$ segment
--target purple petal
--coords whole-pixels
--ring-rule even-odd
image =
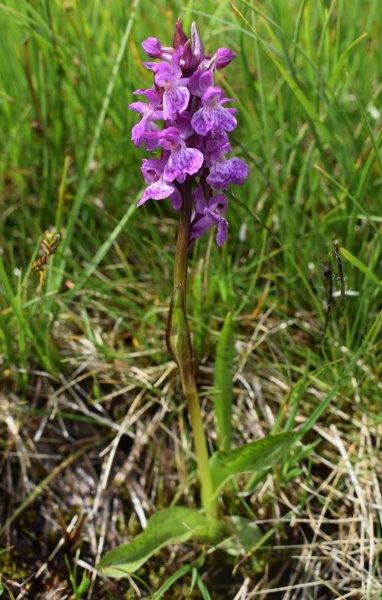
[[[199,238],[214,224],[205,216],[201,216],[196,219],[191,224],[190,237],[189,239],[190,243]]]
[[[171,120],[175,119],[178,113],[181,113],[186,110],[189,102],[190,94],[186,87],[178,87],[172,90],[165,90],[163,96],[163,115],[165,120]]]
[[[219,218],[217,223],[211,219],[207,216],[203,216],[191,226],[190,241],[191,242],[200,237],[213,226],[217,225],[217,230],[215,239],[218,246],[222,246],[227,238],[228,230],[228,222],[224,217]]]
[[[189,68],[193,70],[197,68],[204,58],[205,54],[203,45],[200,38],[195,22],[192,22],[191,27],[191,42],[192,56],[190,66]]]
[[[209,210],[217,211],[220,213],[224,213],[227,209],[228,203],[226,198],[223,194],[219,194],[215,196],[214,196],[210,199],[209,204],[208,206]]]
[[[181,21],[178,19],[176,22],[174,35],[173,40],[173,46],[174,48],[178,48],[178,46],[183,46],[188,42],[188,38],[184,31]]]
[[[203,214],[204,214],[205,209],[207,206],[204,196],[203,191],[201,186],[199,185],[195,190],[193,194],[193,197],[195,208],[196,213]]]
[[[219,221],[217,226],[216,241],[216,242],[218,246],[222,246],[224,243],[227,237],[228,233],[228,222],[225,218],[221,217],[220,216]]]
[[[138,146],[145,145],[148,150],[153,150],[157,148],[159,144],[159,130],[155,124],[150,121],[147,117],[143,117],[139,123],[132,128],[132,132],[131,139],[137,147]]]
[[[232,179],[233,183],[240,185],[243,183],[248,176],[248,166],[246,162],[238,158],[235,157],[229,160]]]
[[[215,135],[224,133],[224,131],[231,131],[236,127],[237,123],[236,119],[228,110],[218,105],[214,107],[210,106],[205,106],[196,111],[191,121],[192,126],[199,135],[206,136],[210,130]]]
[[[214,115],[215,119],[214,130],[215,133],[220,133],[226,131],[230,132],[237,127],[237,121],[233,114],[227,109],[221,106],[219,106],[214,109]]]
[[[163,87],[171,83],[175,84],[177,79],[170,64],[166,62],[162,62],[160,63],[156,63],[155,82],[158,86]]]
[[[174,186],[174,191],[172,195],[168,198],[171,200],[173,208],[178,211],[181,209],[182,203],[182,198],[180,193],[178,189]]]
[[[145,97],[148,101],[151,108],[156,109],[161,103],[161,98],[159,94],[156,90],[155,90],[151,88],[147,89],[139,89],[133,92],[135,96],[136,95],[144,95]]]
[[[171,64],[172,69],[175,77],[179,80],[182,76],[182,71],[180,65],[180,59],[182,58],[184,51],[184,46],[180,46],[176,48],[175,52],[172,57]]]
[[[230,152],[231,148],[227,135],[223,131],[220,135],[206,140],[206,149],[209,155],[210,160],[213,161],[217,160],[227,153]]]
[[[213,129],[215,121],[214,116],[213,110],[207,107],[202,107],[194,114],[191,120],[191,124],[196,133],[200,135],[205,136]]]
[[[142,205],[150,199],[158,200],[162,200],[169,197],[173,194],[175,190],[174,185],[164,181],[162,177],[156,181],[148,186],[145,191],[141,199],[137,202],[137,207]]]
[[[149,159],[143,159],[141,166],[141,171],[143,176],[146,183],[152,183],[157,180],[160,175],[163,174],[164,164],[163,160],[156,158],[151,158]]]
[[[172,181],[175,179],[182,183],[185,179],[187,174],[192,175],[198,172],[203,163],[204,159],[203,155],[199,150],[192,148],[187,148],[184,144],[177,149],[172,151],[164,170],[164,178],[168,181]]]
[[[215,54],[215,65],[217,69],[225,68],[225,67],[229,65],[236,56],[234,52],[227,48],[219,48]]]
[[[182,140],[186,140],[195,133],[191,124],[191,115],[187,110],[177,116],[177,125],[179,129]]]
[[[153,58],[159,58],[161,55],[162,51],[162,47],[160,42],[157,38],[153,37],[149,37],[141,43],[142,46],[147,55]]]
[[[128,106],[129,109],[144,115],[150,112],[150,108],[147,104],[143,102],[138,101],[136,102],[130,103]]]
[[[208,206],[205,201],[201,185],[195,191],[193,196],[194,198],[196,211],[191,223],[190,242],[200,237],[206,231],[213,226],[217,226],[216,238],[216,242],[218,246],[222,245],[226,239],[228,231],[228,222],[223,215],[227,207],[227,199],[222,195],[218,195],[209,199]]]
[[[159,143],[161,147],[167,150],[171,150],[182,144],[182,140],[179,129],[176,127],[171,126],[161,131],[159,135]]]
[[[223,96],[223,90],[220,88],[216,86],[209,86],[204,92],[202,96],[202,101],[204,105],[207,104],[211,104],[211,106],[213,106],[219,102],[220,102]]]
[[[162,120],[163,118],[163,111],[161,110],[153,110],[150,115],[150,120]]]
[[[189,79],[188,87],[191,93],[192,94],[200,98],[206,90],[213,85],[213,76],[211,70],[201,70],[201,66]]]
[[[156,73],[160,63],[158,63],[150,61],[145,61],[144,60],[143,65],[146,69],[153,71],[155,73]]]
[[[225,160],[220,160],[213,163],[210,168],[210,172],[206,180],[208,184],[217,189],[222,189],[231,184],[242,184],[248,174],[248,167],[245,162],[238,158],[232,158]]]
[[[147,119],[143,118],[140,122],[133,127],[131,133],[131,139],[134,143],[136,146],[140,146],[142,144],[146,131]]]

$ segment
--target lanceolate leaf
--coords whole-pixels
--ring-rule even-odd
[[[235,476],[243,473],[260,471],[274,464],[284,456],[289,447],[295,442],[296,435],[292,433],[284,433],[265,437],[257,441],[253,442],[231,451],[227,452],[218,451],[212,455],[209,462],[215,493],[230,479]]]
[[[214,409],[217,426],[219,449],[227,451],[230,447],[231,437],[232,397],[234,346],[232,313],[228,313],[223,326],[217,346],[215,368],[214,391]]]
[[[185,507],[170,507],[155,514],[151,517],[145,530],[129,543],[120,546],[106,553],[101,560],[98,566],[103,575],[114,578],[122,578],[134,572],[142,566],[152,555],[163,547],[172,543],[184,542],[192,538],[196,538],[202,541],[213,544],[221,540],[224,535],[225,527],[216,520],[201,513],[196,510]]]

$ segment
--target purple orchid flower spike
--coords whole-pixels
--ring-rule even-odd
[[[228,222],[225,216],[228,200],[221,194],[214,195],[214,190],[222,190],[231,184],[242,184],[248,175],[248,166],[242,159],[228,156],[231,151],[228,135],[237,126],[236,109],[226,106],[228,99],[214,81],[216,70],[226,68],[236,56],[229,48],[219,48],[213,55],[207,55],[195,24],[192,23],[190,40],[186,35],[179,20],[176,24],[172,47],[163,46],[158,38],[150,37],[142,42],[142,47],[151,60],[142,64],[153,73],[154,84],[153,89],[135,91],[145,97],[145,102],[133,102],[129,107],[141,115],[141,121],[132,128],[132,139],[136,145],[161,152],[158,157],[144,160],[141,168],[147,187],[138,203],[138,207],[150,200],[159,201],[168,198],[176,210],[183,210],[183,202],[188,205],[189,214],[193,214],[190,232],[190,243],[212,227],[216,227],[216,243],[222,246],[227,236]],[[158,121],[163,121],[163,128],[159,127]]]
[[[191,223],[190,243],[200,237],[213,226],[217,227],[216,236],[216,242],[218,246],[222,246],[227,237],[228,231],[228,222],[223,215],[227,209],[227,200],[224,195],[220,194],[209,199],[207,204],[201,186],[197,187],[194,193],[195,213]]]
[[[133,127],[131,140],[138,146],[146,145],[147,150],[153,150],[158,147],[158,138],[149,134],[159,132],[159,127],[153,122],[155,121],[163,119],[163,111],[157,109],[161,104],[161,100],[159,94],[153,89],[139,89],[134,92],[134,94],[144,95],[148,101],[148,103],[140,102],[134,102],[129,104],[129,108],[139,113],[143,117],[139,123]]]
[[[204,137],[211,131],[215,134],[219,135],[225,131],[231,131],[236,128],[237,123],[236,119],[232,113],[233,109],[227,109],[222,105],[230,100],[223,97],[223,92],[220,88],[211,86],[207,88],[202,97],[202,107],[196,111],[191,120],[191,124],[196,132]]]

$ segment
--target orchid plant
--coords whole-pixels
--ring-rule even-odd
[[[237,126],[236,109],[229,105],[230,101],[214,80],[216,72],[227,67],[236,56],[229,48],[220,48],[212,55],[206,55],[195,24],[191,25],[191,36],[189,40],[178,20],[172,46],[163,46],[157,38],[150,37],[141,44],[150,61],[142,63],[153,75],[153,87],[133,92],[146,100],[131,103],[128,108],[140,114],[141,120],[132,128],[132,140],[135,145],[157,153],[155,157],[143,159],[141,171],[147,185],[137,205],[141,206],[150,200],[161,201],[168,198],[179,215],[179,225],[175,256],[174,281],[167,331],[167,344],[169,352],[178,365],[183,392],[187,403],[193,435],[197,469],[201,490],[201,510],[176,505],[158,512],[149,521],[145,530],[129,543],[107,552],[98,566],[104,575],[117,578],[124,577],[136,571],[161,547],[193,538],[210,545],[223,544],[233,537],[245,548],[257,539],[257,532],[243,518],[223,515],[219,500],[222,489],[235,476],[245,473],[263,473],[279,459],[294,440],[294,435],[287,433],[272,435],[232,450],[230,446],[232,393],[225,377],[218,377],[227,370],[226,355],[232,344],[231,336],[232,320],[228,314],[221,336],[220,353],[217,357],[217,376],[218,388],[215,392],[214,404],[217,429],[218,450],[209,456],[195,376],[195,363],[186,308],[188,257],[194,241],[214,227],[217,246],[221,246],[227,238],[229,225],[226,217],[228,202],[224,190],[234,184],[242,184],[248,176],[248,166],[241,158],[227,156],[232,151],[228,135]]]

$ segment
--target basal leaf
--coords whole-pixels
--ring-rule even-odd
[[[194,509],[179,506],[167,508],[153,515],[148,522],[146,529],[129,543],[120,546],[106,553],[101,560],[98,566],[103,575],[114,578],[122,578],[140,568],[152,555],[163,547],[172,543],[184,542],[192,538],[196,538],[207,543],[217,543],[224,534],[224,526],[214,519],[205,515]]]
[[[294,442],[296,435],[291,433],[283,433],[272,436],[268,436],[228,452],[219,451],[214,453],[211,457],[209,462],[215,493],[217,493],[220,489],[228,480],[237,475],[249,472],[261,471],[266,468],[271,466],[277,462]]]

